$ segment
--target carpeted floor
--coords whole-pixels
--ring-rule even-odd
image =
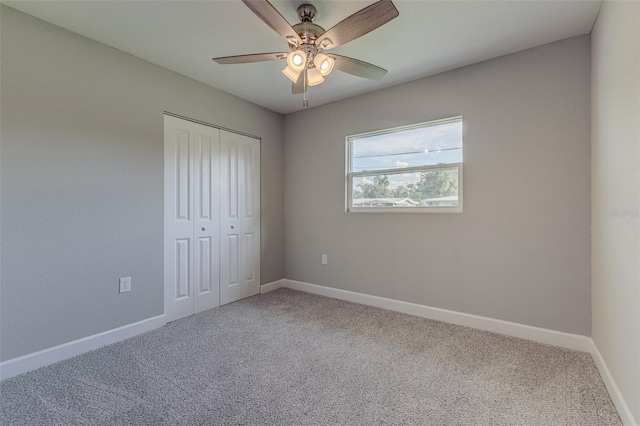
[[[617,425],[621,424],[590,355],[532,342],[285,289],[280,289],[168,324],[163,328],[3,382],[0,386],[0,425],[212,425],[216,424],[287,425],[360,425],[385,424],[402,425]]]

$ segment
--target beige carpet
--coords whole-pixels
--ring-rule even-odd
[[[281,289],[180,320],[152,332],[1,383],[0,425],[218,425],[373,425],[620,425],[619,419],[589,354],[573,351],[285,289]]]

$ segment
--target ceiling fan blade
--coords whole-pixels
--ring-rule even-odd
[[[324,50],[330,49],[344,44],[362,36],[376,29],[398,16],[399,12],[394,5],[391,0],[381,0],[353,14],[340,22],[320,36],[315,40],[315,45]]]
[[[345,56],[328,53],[327,55],[335,60],[334,68],[340,71],[351,74],[356,76],[374,80],[380,80],[388,71],[384,69],[369,63]]]
[[[297,82],[293,83],[292,84],[292,94],[296,95],[297,94],[302,94],[306,92],[307,92],[308,86],[308,82],[305,76],[306,71],[302,72],[298,78]]]
[[[276,32],[287,40],[291,44],[297,46],[303,42],[300,37],[288,22],[267,0],[241,0],[251,11]]]
[[[256,62],[269,61],[273,60],[284,59],[287,57],[288,53],[284,52],[274,52],[270,53],[265,53],[242,55],[231,56],[225,57],[213,58],[213,60],[220,64],[236,64]]]

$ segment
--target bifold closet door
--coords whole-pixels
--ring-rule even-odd
[[[260,281],[260,147],[259,140],[222,130],[220,130],[220,179],[221,183],[220,206],[220,304],[225,304],[259,293]]]
[[[169,116],[165,116],[164,240],[165,313],[169,322],[219,305],[219,136],[219,130]]]

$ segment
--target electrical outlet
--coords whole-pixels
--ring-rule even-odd
[[[119,279],[119,293],[130,292],[131,290],[131,277],[124,277]]]
[[[326,254],[322,254],[322,265],[327,265],[328,261],[327,256]]]

